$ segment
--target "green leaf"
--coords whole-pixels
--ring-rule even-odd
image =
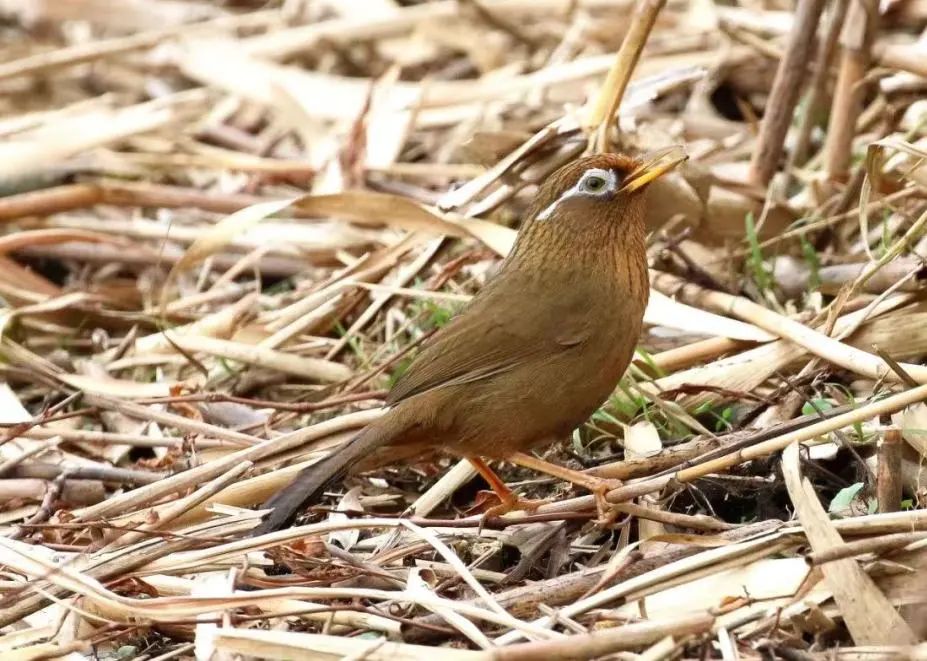
[[[753,278],[758,288],[762,291],[768,290],[771,286],[772,282],[765,263],[764,263],[762,251],[760,247],[755,225],[754,217],[752,212],[745,215],[746,233],[750,250],[748,262],[753,275]]]
[[[638,356],[653,372],[657,378],[659,378],[666,376],[666,372],[657,365],[651,353],[640,347],[637,347],[636,352]]]
[[[734,415],[734,411],[732,407],[726,407],[721,412],[720,416],[717,416],[717,421],[715,425],[715,431],[720,432],[732,428],[732,422]]]
[[[811,415],[829,410],[835,406],[828,400],[820,398],[815,398],[810,401],[804,403],[802,407],[802,415]]]
[[[831,513],[837,513],[847,509],[862,489],[865,483],[859,482],[851,485],[839,491],[832,500],[827,510]]]
[[[821,285],[820,272],[820,260],[817,251],[813,245],[806,237],[804,233],[799,235],[800,244],[803,256],[810,269],[809,286],[809,290],[815,290]]]

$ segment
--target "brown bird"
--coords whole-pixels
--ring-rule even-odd
[[[433,335],[387,396],[387,413],[329,456],[300,472],[293,481],[262,506],[272,510],[253,533],[258,535],[288,526],[302,508],[317,500],[328,485],[349,473],[436,451],[467,458],[500,496],[501,503],[496,512],[537,507],[537,501],[520,502],[482,459],[507,460],[591,489],[600,499],[613,484],[524,454],[529,449],[564,439],[608,398],[630,363],[638,339],[649,292],[645,244],[645,190],[648,184],[685,159],[666,151],[645,163],[623,155],[603,154],[582,158],[564,166],[547,178],[530,207],[513,248],[496,275],[459,315]]]

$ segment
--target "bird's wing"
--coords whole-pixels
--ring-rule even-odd
[[[463,311],[430,339],[408,369],[397,381],[388,395],[387,403],[392,404],[435,388],[462,384],[496,376],[533,360],[542,360],[559,352],[583,343],[592,333],[593,325],[589,315],[580,313],[582,305],[577,306],[575,300],[546,301],[544,305],[523,303],[533,295],[530,286],[514,292],[511,280],[507,278],[506,287],[488,288]]]

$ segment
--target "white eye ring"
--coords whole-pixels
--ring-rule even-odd
[[[612,192],[615,185],[615,176],[612,171],[599,169],[593,169],[586,172],[578,184],[576,192],[582,194],[600,195]]]
[[[605,197],[615,192],[618,187],[618,175],[612,170],[593,168],[584,172],[579,181],[570,189],[565,192],[556,200],[538,214],[537,220],[548,220],[563,200],[574,197]]]

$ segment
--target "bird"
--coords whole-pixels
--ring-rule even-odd
[[[631,361],[639,338],[649,294],[645,220],[647,186],[686,159],[678,150],[664,150],[649,158],[607,152],[581,157],[557,169],[543,181],[527,210],[513,246],[493,278],[479,290],[466,307],[430,337],[387,395],[385,414],[326,457],[302,470],[290,483],[261,505],[268,512],[251,534],[256,536],[288,527],[305,507],[319,500],[327,488],[345,476],[385,464],[441,452],[468,460],[500,498],[492,513],[535,509],[540,501],[521,500],[492,470],[486,461],[509,461],[592,490],[600,504],[614,483],[541,460],[528,451],[565,439],[609,398]]]

